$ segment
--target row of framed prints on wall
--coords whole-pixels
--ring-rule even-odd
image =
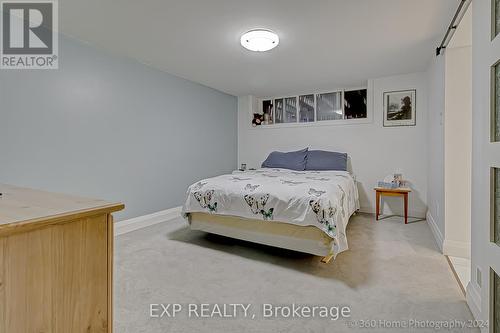
[[[341,120],[347,123],[354,119],[368,119],[367,104],[367,89],[351,91],[342,91],[286,97],[263,99],[261,113],[253,113],[252,126],[285,124],[322,123],[328,122],[332,124]],[[383,127],[408,126],[416,126],[416,89],[412,90],[389,91],[383,93]]]

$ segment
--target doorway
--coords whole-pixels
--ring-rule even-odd
[[[445,227],[443,252],[447,257],[456,275],[464,294],[470,279],[471,225],[471,213],[472,123],[472,6],[469,6],[444,53],[445,61],[445,100],[444,123],[444,161]]]

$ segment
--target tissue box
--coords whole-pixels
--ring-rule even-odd
[[[385,188],[393,189],[398,188],[398,184],[396,183],[391,182],[387,182],[379,181],[378,183],[378,187]]]

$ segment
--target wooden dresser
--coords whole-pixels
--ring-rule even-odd
[[[112,332],[112,289],[113,223],[112,213],[124,209],[123,204],[47,192],[0,184],[0,266],[0,333],[59,333]]]

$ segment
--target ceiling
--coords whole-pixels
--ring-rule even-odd
[[[296,0],[99,0],[61,0],[59,4],[60,12],[59,26],[62,33],[72,36],[115,54],[133,58],[164,71],[234,95],[269,96],[365,85],[366,79],[425,70],[458,5],[460,0],[329,0],[300,1]],[[261,27],[271,29],[280,35],[280,46],[266,53],[249,52],[240,46],[239,38],[245,31]]]

